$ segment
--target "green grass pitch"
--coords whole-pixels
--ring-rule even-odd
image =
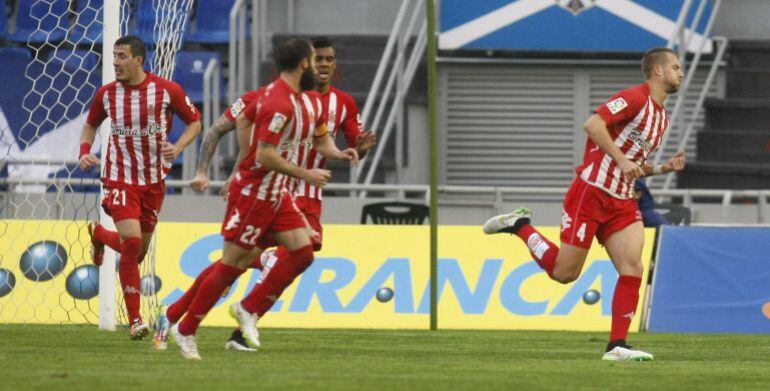
[[[131,342],[124,329],[115,333],[98,331],[95,326],[20,325],[0,325],[0,389],[16,390],[37,389],[150,389],[154,390],[237,389],[505,389],[513,390],[550,389],[558,390],[607,389],[651,390],[688,389],[770,389],[770,338],[759,335],[632,334],[629,343],[655,354],[655,361],[646,363],[609,363],[600,360],[606,333],[519,331],[411,331],[312,329],[262,329],[263,347],[256,353],[226,352],[223,347],[230,329],[205,327],[199,330],[198,342],[203,361],[196,362],[183,359],[171,341],[167,351],[153,351],[151,339]]]

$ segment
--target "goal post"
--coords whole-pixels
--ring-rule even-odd
[[[103,330],[115,331],[117,315],[116,310],[116,272],[116,253],[111,249],[105,246],[105,253],[99,274],[99,328]],[[115,77],[114,68],[111,59],[112,43],[119,39],[121,22],[120,14],[121,8],[120,0],[104,0],[103,13],[102,77],[103,85],[113,81]],[[98,132],[102,146],[108,145],[109,130],[111,126],[109,116],[101,126],[101,130]],[[100,220],[101,224],[111,230],[115,229],[112,219],[100,210]],[[106,153],[101,153],[101,170],[105,168]],[[104,194],[102,190],[99,196],[100,205]]]

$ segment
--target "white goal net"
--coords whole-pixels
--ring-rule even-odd
[[[89,220],[101,220],[112,228],[111,220],[101,211],[99,172],[82,172],[77,165],[80,132],[92,99],[99,86],[112,80],[112,43],[119,35],[138,34],[148,46],[146,68],[162,77],[171,79],[177,52],[188,24],[193,0],[30,0],[18,4],[17,30],[26,19],[32,27],[27,45],[1,48],[14,89],[5,93],[17,95],[12,99],[0,99],[0,323],[100,323],[100,316],[111,315],[112,322],[127,323],[118,281],[115,264],[108,252],[110,275],[91,264],[90,243],[86,227]],[[153,322],[163,276],[155,276],[154,238],[150,251],[141,265],[142,316]],[[98,155],[107,127],[104,123],[92,148]],[[104,280],[113,284],[112,289],[105,289]]]

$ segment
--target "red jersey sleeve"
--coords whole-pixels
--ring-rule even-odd
[[[237,99],[223,114],[230,121],[234,123],[238,115],[242,112],[253,122],[254,120],[254,115],[248,116],[247,112],[242,111],[254,106],[251,104],[257,100],[258,100],[262,90],[252,90],[247,92]]]
[[[625,121],[629,121],[635,117],[644,106],[647,101],[646,97],[638,92],[634,89],[628,89],[622,91],[615,95],[606,102],[598,107],[595,111],[605,122],[608,127],[617,123]]]
[[[183,90],[181,86],[176,83],[170,82],[166,85],[170,95],[171,103],[174,112],[187,124],[189,124],[200,119],[200,113]]]
[[[358,135],[363,131],[363,127],[357,105],[351,96],[345,94],[345,100],[344,104],[346,109],[346,116],[344,120],[340,125],[346,139],[348,147],[352,148],[356,147]]]
[[[255,124],[257,131],[257,140],[276,145],[280,142],[281,137],[286,127],[293,115],[293,108],[291,104],[288,100],[284,102],[277,99],[263,99],[260,109],[256,116],[257,120]]]
[[[106,119],[107,115],[104,107],[103,100],[106,89],[105,87],[101,87],[95,95],[90,107],[86,122],[92,126],[97,127]]]
[[[243,114],[247,119],[253,123],[254,123],[257,116],[257,108],[259,100],[257,99],[249,103],[247,107],[243,110]]]

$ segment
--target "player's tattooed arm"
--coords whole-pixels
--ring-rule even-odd
[[[290,176],[302,179],[313,185],[323,187],[331,177],[330,171],[316,168],[308,170],[300,167],[289,162],[282,158],[275,148],[276,146],[268,142],[260,141],[258,145],[257,155],[261,164],[268,168]]]
[[[210,128],[207,129],[201,142],[199,153],[199,157],[196,166],[196,171],[199,173],[207,173],[211,161],[221,139],[224,135],[235,129],[235,124],[228,119],[225,115],[221,115]]]

